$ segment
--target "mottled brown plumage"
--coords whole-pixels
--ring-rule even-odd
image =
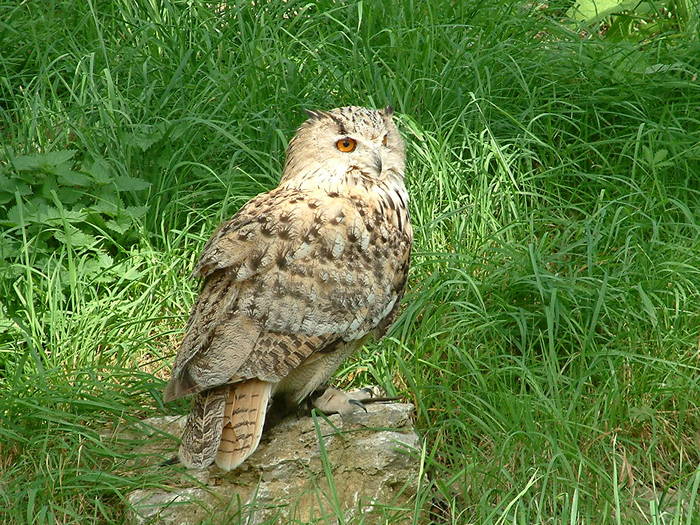
[[[379,111],[356,107],[345,107],[326,112],[313,112],[290,142],[284,172],[278,188],[253,198],[229,221],[220,226],[208,242],[194,272],[205,281],[191,314],[165,395],[165,401],[197,393],[184,433],[179,457],[187,467],[203,467],[215,460],[225,470],[235,468],[257,448],[271,395],[293,407],[325,383],[338,366],[371,335],[381,336],[393,321],[406,282],[412,239],[404,182],[404,146],[389,109]]]

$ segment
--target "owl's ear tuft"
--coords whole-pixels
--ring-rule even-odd
[[[389,105],[384,108],[383,112],[385,116],[390,117],[394,114],[394,108],[390,105]]]
[[[324,112],[315,110],[305,109],[304,110],[304,111],[308,116],[311,119],[316,120],[321,118],[324,116]]]

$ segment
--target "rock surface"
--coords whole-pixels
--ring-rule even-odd
[[[399,403],[383,404],[367,404],[368,413],[359,411],[343,419],[340,415],[290,418],[273,427],[263,438],[256,452],[238,469],[225,473],[214,466],[202,471],[187,471],[179,465],[161,466],[173,470],[172,488],[137,490],[128,495],[129,512],[133,523],[192,524],[208,520],[213,523],[332,523],[361,521],[365,523],[400,523],[410,520],[420,476],[419,439],[412,426],[413,405]],[[163,417],[144,420],[143,425],[145,438],[167,435],[180,436],[185,417]],[[152,439],[150,444],[144,447],[144,453],[174,455],[176,439],[167,439],[170,451],[156,448]]]

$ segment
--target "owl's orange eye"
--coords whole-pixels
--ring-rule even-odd
[[[351,138],[347,137],[341,139],[336,142],[336,146],[339,151],[348,153],[354,151],[357,145],[357,141]]]

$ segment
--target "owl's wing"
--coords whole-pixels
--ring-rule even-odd
[[[398,303],[406,276],[411,238],[402,232],[392,231],[392,223],[351,199],[284,188],[280,188],[254,198],[231,220],[220,227],[207,244],[194,273],[205,279],[204,286],[192,311],[184,340],[177,356],[172,379],[166,391],[166,401],[231,381],[254,378],[277,383],[307,358],[340,340],[351,341],[360,339],[377,328],[383,328]]]

